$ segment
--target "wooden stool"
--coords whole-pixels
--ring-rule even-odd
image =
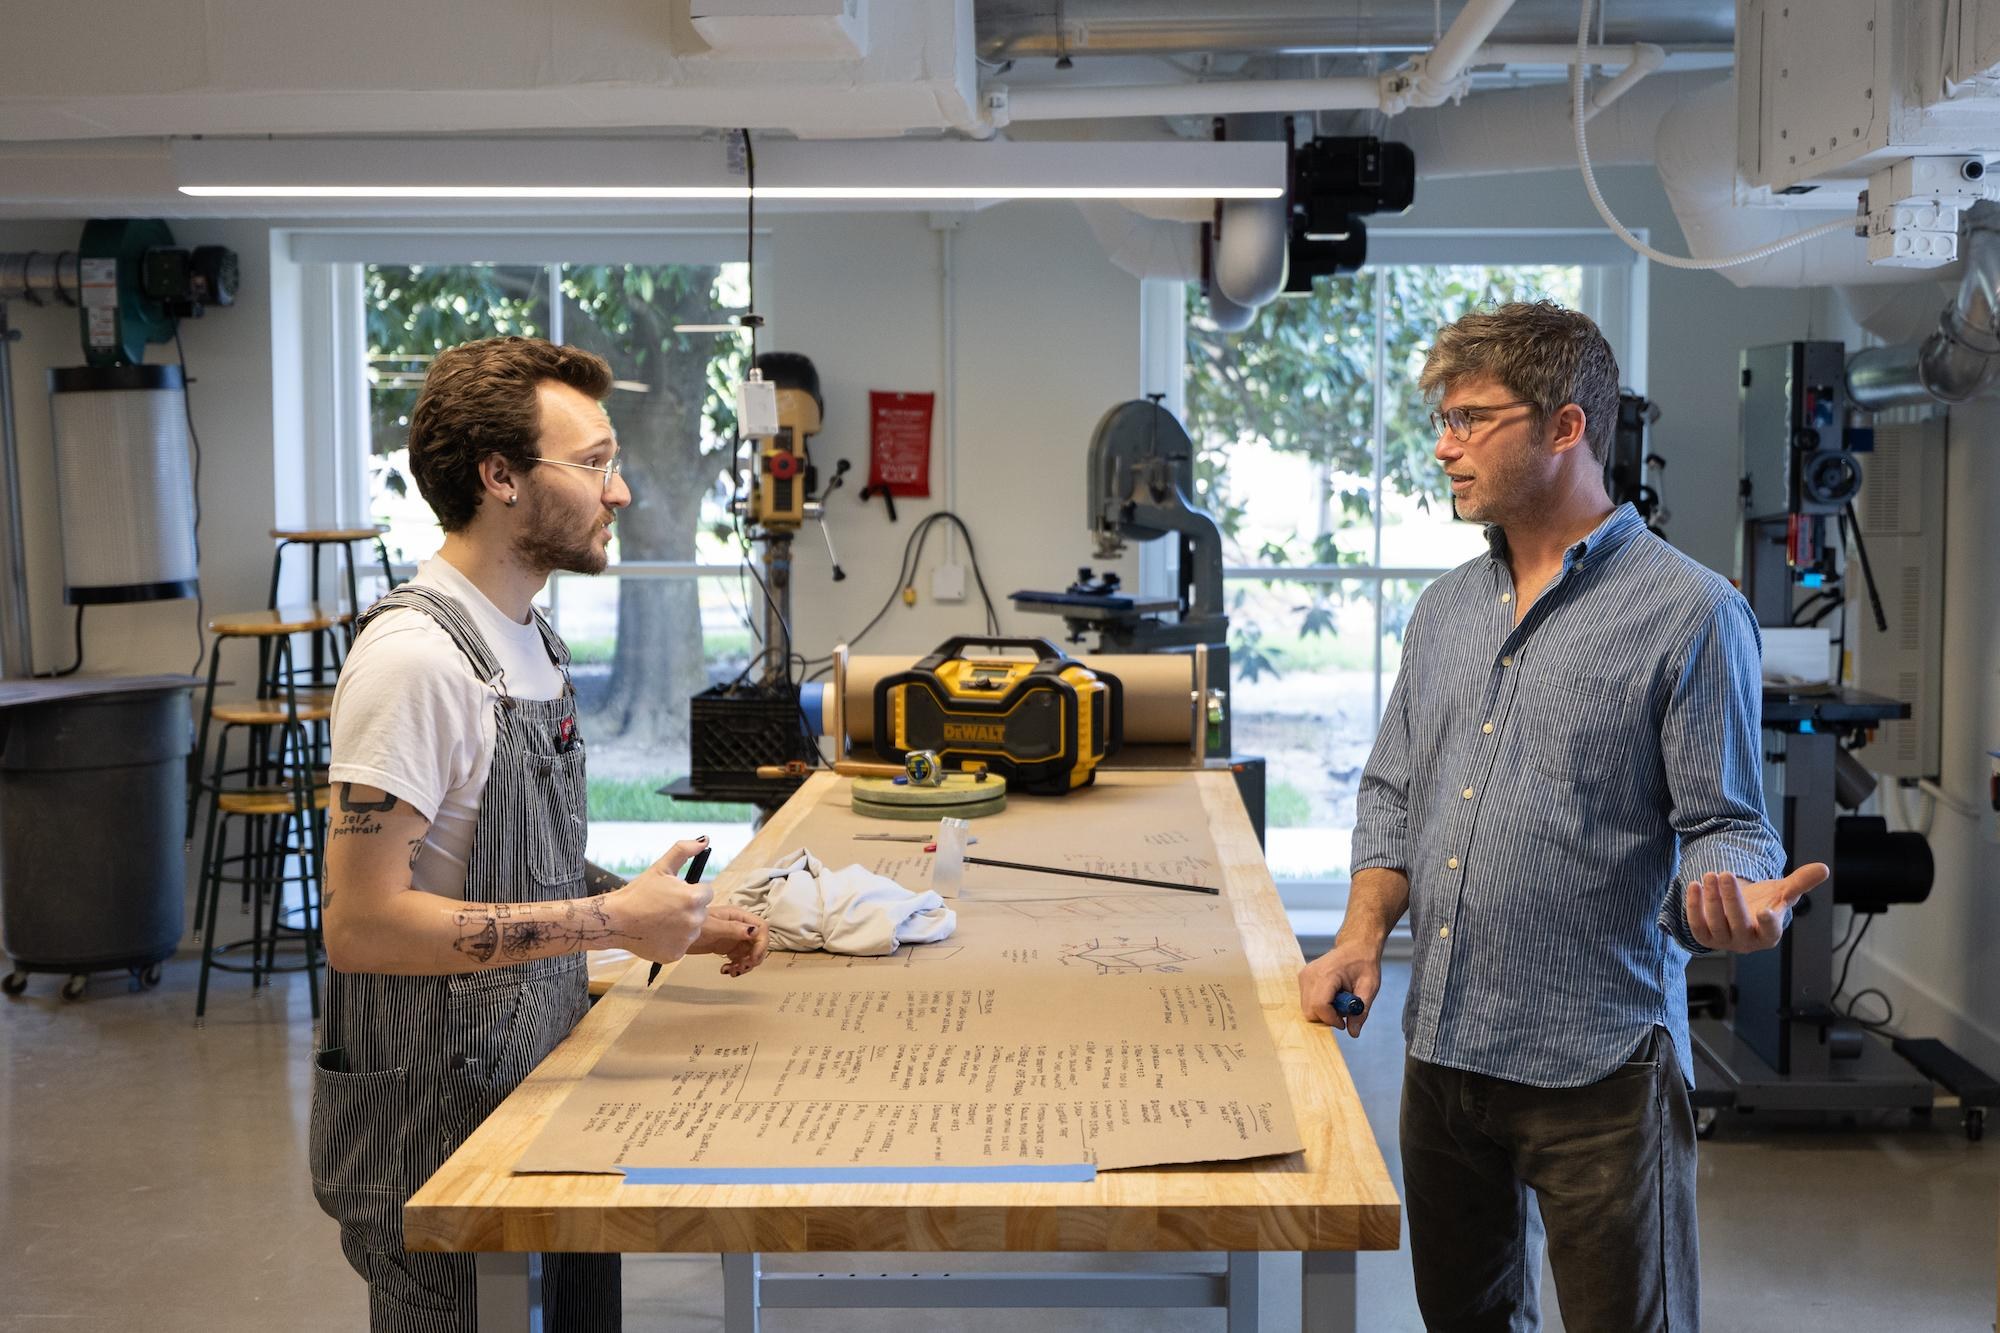
[[[383,578],[385,592],[394,588],[395,583],[383,535],[389,530],[383,525],[370,525],[365,527],[310,529],[271,529],[270,534],[276,541],[267,608],[278,609],[284,553],[289,546],[304,546],[310,551],[310,598],[313,605],[322,603],[321,549],[331,545],[338,552],[335,563],[337,575],[344,556],[346,579],[347,609],[356,613],[364,608],[359,599],[354,544],[372,542]],[[331,684],[331,676],[325,671],[316,643],[307,685],[315,687]],[[351,632],[347,643],[351,648]]]
[[[201,700],[199,737],[189,761],[188,805],[184,837],[191,843],[201,798],[213,791],[203,773],[213,721],[249,726],[260,739],[268,739],[270,728],[294,722],[311,724],[314,747],[309,766],[319,763],[327,748],[331,690],[300,690],[300,673],[293,668],[292,635],[309,634],[316,649],[332,648],[337,666],[339,646],[331,641],[336,627],[351,619],[351,614],[314,606],[218,614],[208,621],[211,643],[206,688]],[[215,695],[224,644],[247,639],[257,644],[257,690],[255,701],[217,705]],[[253,784],[264,781],[269,760],[223,774],[224,781],[243,775]],[[231,715],[221,717],[218,706]]]
[[[302,941],[314,1017],[318,1017],[319,901],[323,859],[322,812],[329,792],[319,761],[326,748],[332,691],[302,691],[292,662],[294,634],[329,635],[345,617],[319,607],[216,615],[207,625],[213,637],[196,762],[209,764],[191,788],[189,831],[191,837],[196,800],[205,794],[209,803],[193,929],[204,946],[196,1019],[202,1022],[211,970],[249,971],[254,990],[276,969],[278,939],[287,932]],[[225,645],[247,641],[257,644],[259,694],[250,700],[216,702],[214,697]],[[238,884],[253,924],[248,939],[217,944],[220,887],[225,882]],[[300,884],[299,924],[287,926],[286,889],[292,883]],[[230,762],[232,732],[247,738],[240,763]],[[239,851],[228,852],[230,829],[239,829]],[[211,723],[222,724],[210,746]],[[248,964],[233,961],[238,954],[248,954]]]
[[[197,913],[206,922],[197,997],[196,1025],[203,1026],[211,971],[248,972],[254,992],[277,971],[307,971],[312,1016],[319,1017],[318,971],[321,951],[320,912],[324,858],[322,813],[328,806],[329,790],[322,777],[304,776],[293,766],[287,780],[263,790],[225,790],[212,801],[198,890]],[[222,884],[238,884],[242,889],[251,918],[250,935],[244,939],[219,944],[218,911]],[[303,955],[296,964],[278,961],[279,941],[288,935],[302,943]],[[287,908],[288,885],[299,885],[299,905]],[[232,823],[240,830],[237,852],[227,850]]]

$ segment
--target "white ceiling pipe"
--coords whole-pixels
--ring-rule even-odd
[[[996,123],[1190,115],[1215,115],[1380,109],[1384,99],[1380,81],[1374,77],[1348,77],[1324,79],[1268,80],[1082,88],[1016,88],[1003,91],[1002,106],[990,105]]]
[[[1420,180],[1576,169],[1570,130],[1570,97],[1567,87],[1549,86],[1483,93],[1466,103],[1410,111],[1394,120],[1386,135],[1409,145],[1415,154]],[[1658,74],[1604,112],[1591,128],[1592,161],[1602,166],[1652,165],[1661,117],[1685,95],[1725,77],[1715,70]]]
[[[1463,77],[1475,55],[1513,4],[1515,0],[1469,0],[1430,52],[1414,61],[1415,74],[1410,91],[1411,105],[1436,105],[1463,94]]]
[[[1642,79],[1661,68],[1666,58],[1665,48],[1651,43],[1635,43],[1622,46],[1592,46],[1584,49],[1587,64],[1620,67],[1622,72],[1598,88],[1588,101],[1585,118],[1588,122],[1627,92]],[[1563,45],[1493,44],[1482,49],[1472,63],[1475,67],[1491,65],[1545,65],[1569,67],[1576,59],[1576,48]]]

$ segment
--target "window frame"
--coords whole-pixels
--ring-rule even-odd
[[[560,290],[560,270],[563,265],[609,263],[643,265],[735,263],[743,259],[745,238],[742,227],[695,226],[651,228],[554,229],[501,226],[465,228],[390,225],[285,230],[273,235],[274,254],[295,265],[300,279],[301,347],[300,383],[304,422],[303,510],[335,522],[366,520],[370,498],[366,323],[361,310],[363,269],[367,265],[441,265],[500,264],[548,268],[552,293]],[[747,567],[744,563],[637,561],[618,565],[620,577],[677,579],[738,578]],[[769,290],[770,231],[760,226],[752,276]],[[561,580],[574,576],[558,570],[548,581],[546,597],[552,619],[559,610]],[[551,340],[562,341],[562,302],[550,302]],[[408,561],[390,567],[398,580],[411,576],[417,565]]]

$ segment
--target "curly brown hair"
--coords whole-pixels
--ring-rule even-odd
[[[1502,304],[1493,310],[1475,310],[1440,330],[1427,357],[1418,383],[1427,400],[1435,404],[1460,381],[1489,376],[1515,396],[1534,405],[1539,425],[1567,404],[1579,405],[1586,417],[1586,436],[1591,452],[1600,463],[1606,458],[1618,414],[1619,369],[1613,352],[1597,325],[1587,316],[1545,300]]]
[[[538,386],[545,381],[559,382],[601,401],[611,390],[613,375],[608,363],[592,353],[538,339],[509,336],[474,341],[447,350],[435,357],[410,418],[408,449],[410,468],[419,490],[446,532],[459,532],[472,521],[482,497],[479,465],[488,455],[499,454],[514,468],[525,471],[535,467],[540,429]]]

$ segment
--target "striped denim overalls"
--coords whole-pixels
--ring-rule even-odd
[[[370,1327],[377,1333],[471,1333],[477,1321],[471,1256],[406,1252],[400,1211],[408,1198],[577,1023],[589,1006],[585,954],[575,953],[454,976],[397,976],[329,971],[323,1035],[314,1073],[309,1152],[315,1197],[340,1224],[342,1247],[350,1263],[370,1284]],[[494,691],[496,740],[468,863],[465,901],[500,904],[584,897],[586,798],[584,750],[579,738],[565,749],[558,738],[575,724],[574,692],[567,682],[568,649],[538,612],[535,618],[548,652],[565,676],[564,696],[546,701],[513,699],[489,646],[453,598],[408,585],[377,601],[357,622],[357,635],[390,607],[407,607],[435,618]],[[620,1322],[620,1268],[616,1255],[549,1254],[543,1258],[543,1309],[551,1332],[617,1330]]]

